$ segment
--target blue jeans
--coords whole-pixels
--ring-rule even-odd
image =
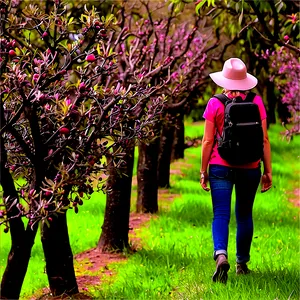
[[[231,198],[234,185],[235,187],[236,198],[235,207],[235,211],[237,227],[236,236],[236,259],[237,263],[247,263],[250,259],[250,250],[253,234],[253,223],[252,212],[255,195],[260,182],[261,174],[260,168],[252,169],[244,169],[234,168],[218,165],[210,165],[209,170],[209,179],[211,191],[214,217],[213,218],[212,228],[214,247],[214,260],[220,254],[227,255],[228,238],[231,207]]]

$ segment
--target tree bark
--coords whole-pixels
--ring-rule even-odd
[[[73,262],[73,256],[70,244],[68,232],[66,212],[52,217],[49,228],[44,222],[42,229],[41,236],[42,243],[46,264],[46,268],[50,289],[53,296],[59,296],[64,294],[71,295],[79,292],[76,280]]]
[[[7,265],[1,281],[0,299],[19,299],[20,294],[22,286],[27,270],[31,254],[31,250],[33,246],[38,226],[36,225],[33,229],[27,228],[25,232],[24,225],[20,217],[15,219],[10,221],[10,228],[12,239],[12,243],[10,251],[8,256]]]
[[[176,119],[176,123],[174,133],[172,149],[171,156],[171,161],[175,161],[175,160],[184,158],[185,141],[184,128],[184,114],[182,113],[180,113]]]
[[[98,248],[103,252],[117,251],[121,251],[125,248],[129,247],[128,235],[129,227],[130,204],[134,155],[134,146],[131,146],[122,160],[125,161],[117,169],[113,163],[119,164],[120,160],[116,158],[114,162],[110,159],[108,161],[108,171],[109,175],[107,184],[108,190],[106,200],[106,206],[103,225],[102,226],[102,230],[98,244]]]
[[[170,169],[171,159],[172,145],[175,127],[168,124],[166,124],[163,128],[161,136],[160,144],[160,148],[158,160],[158,185],[159,187],[168,188],[170,187]]]
[[[268,111],[268,124],[275,124],[276,122],[276,112],[275,114],[276,108],[277,98],[275,94],[275,83],[268,80],[266,82],[267,93]]]
[[[23,222],[20,216],[18,218],[19,211],[15,205],[8,209],[16,199],[18,204],[18,196],[15,188],[13,179],[9,171],[5,166],[7,159],[7,157],[2,137],[0,137],[1,150],[0,157],[0,183],[3,189],[3,199],[9,197],[6,203],[7,215],[9,219],[9,223],[12,245],[8,257],[6,268],[2,277],[0,293],[0,299],[19,299],[22,286],[27,270],[32,248],[38,227],[36,224],[33,228],[27,227],[25,231]]]
[[[159,137],[150,144],[148,145],[140,143],[139,147],[138,170],[137,174],[138,190],[136,211],[146,213],[156,213],[158,210],[158,184],[157,180],[158,162],[158,156],[160,141]]]

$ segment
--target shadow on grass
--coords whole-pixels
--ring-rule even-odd
[[[194,202],[189,202],[188,200],[180,203],[173,203],[170,211],[163,211],[159,214],[162,216],[166,216],[175,220],[176,221],[184,222],[185,225],[201,227],[206,225],[211,224],[212,218],[212,209],[206,204]]]

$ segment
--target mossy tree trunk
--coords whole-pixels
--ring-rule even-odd
[[[179,113],[175,121],[175,127],[173,140],[171,156],[171,161],[174,161],[178,159],[183,159],[184,157],[185,143],[184,124],[184,113]]]
[[[175,127],[168,124],[165,124],[163,128],[160,140],[160,149],[158,159],[158,171],[157,175],[158,179],[158,186],[164,188],[169,188],[170,186],[170,174],[171,156],[173,140],[174,133]]]
[[[70,295],[79,293],[75,275],[72,252],[69,239],[67,221],[66,212],[55,216],[53,216],[49,227],[44,223],[42,227],[42,244],[44,252],[46,264],[46,268],[50,289],[53,296],[57,296],[65,294]]]
[[[137,170],[138,193],[137,198],[137,204],[136,208],[137,212],[150,213],[156,213],[158,210],[158,186],[157,177],[158,155],[160,143],[160,139],[158,138],[148,145],[144,144],[139,144],[138,172]]]
[[[107,183],[108,192],[107,192],[105,213],[104,217],[104,221],[102,226],[102,230],[98,244],[98,248],[103,252],[117,251],[121,251],[129,246],[128,234],[129,230],[130,201],[131,195],[132,179],[134,156],[134,146],[133,146],[126,150],[126,155],[122,158],[114,158],[113,162],[111,158],[108,158],[108,173],[109,175]]]

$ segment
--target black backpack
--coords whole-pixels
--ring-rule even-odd
[[[226,95],[222,94],[215,95],[214,97],[221,101],[225,105],[224,120],[224,125],[222,134],[219,133],[220,138],[217,138],[218,151],[221,157],[233,165],[241,165],[257,161],[263,157],[263,133],[260,114],[258,106],[253,101],[255,94],[250,92],[243,101],[241,97],[239,97],[232,99],[228,98]]]

